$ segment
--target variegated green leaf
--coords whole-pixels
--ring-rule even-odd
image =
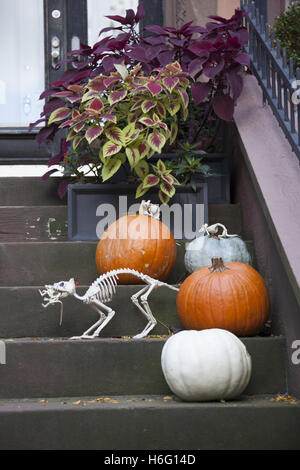
[[[126,97],[127,94],[127,90],[120,90],[122,91],[117,91],[111,92],[108,98],[108,100],[111,105],[116,103],[122,100]]]
[[[189,97],[187,92],[182,88],[179,88],[176,90],[180,97],[184,108],[187,108],[189,103]]]
[[[64,119],[65,119],[71,115],[71,111],[70,108],[66,107],[62,107],[58,108],[52,112],[49,118],[48,123],[49,124],[56,122],[61,121]]]
[[[117,157],[119,156],[114,156],[108,161],[103,165],[101,173],[103,182],[107,180],[113,176],[119,169],[122,164],[122,162],[120,158]]]
[[[141,183],[138,187],[136,191],[136,193],[135,197],[138,198],[143,196],[149,189],[150,188],[145,188],[143,187],[143,183]]]
[[[118,145],[123,145],[123,133],[121,129],[115,126],[111,126],[106,129],[105,134],[108,139]]]
[[[138,129],[137,130],[134,123],[131,123],[124,128],[122,132],[122,139],[124,144],[126,145],[135,140],[138,136],[140,132]]]
[[[105,143],[103,147],[103,159],[105,160],[109,157],[116,154],[117,153],[121,150],[122,146],[123,145],[119,145],[111,141],[109,141]]]
[[[88,128],[85,134],[85,137],[89,144],[90,144],[103,133],[103,128],[98,126],[92,126]]]
[[[160,184],[160,190],[164,193],[170,198],[174,196],[175,192],[175,188],[170,184],[165,181]]]
[[[89,114],[96,115],[100,114],[104,107],[104,105],[101,99],[97,97],[98,98],[94,98],[91,102],[88,103],[88,108],[86,108]]]
[[[163,192],[160,189],[158,193],[159,198],[162,203],[163,204],[167,204],[169,202],[170,198],[167,194]]]
[[[160,102],[158,102],[156,106],[156,111],[158,115],[161,119],[165,119],[166,115],[166,109],[164,105]]]
[[[147,142],[152,149],[157,152],[160,153],[166,142],[166,138],[165,137],[162,133],[155,130],[148,136]]]
[[[169,77],[167,76],[162,79],[162,82],[165,87],[171,93],[174,88],[178,83],[179,82],[179,78],[177,77]]]
[[[180,185],[180,184],[176,178],[171,174],[165,174],[161,175],[162,179],[168,183],[168,184],[173,185]]]
[[[175,102],[175,100],[168,103],[167,106],[168,111],[171,116],[174,116],[180,110],[181,106],[179,99],[177,100]]]
[[[133,169],[140,159],[140,156],[138,152],[137,148],[133,147],[126,147],[125,151],[130,165],[131,169]]]
[[[84,137],[82,136],[76,135],[73,140],[73,148],[75,151],[77,147]]]
[[[145,188],[149,188],[155,186],[159,183],[160,180],[159,177],[153,174],[149,174],[144,178],[143,183],[143,187]]]
[[[143,117],[139,119],[139,123],[140,122],[148,127],[154,127],[155,125],[155,123],[151,118],[147,117]]]
[[[67,135],[66,140],[67,142],[72,140],[76,135],[75,131],[72,129],[70,129]]]
[[[177,123],[173,121],[171,124],[170,133],[169,145],[173,144],[177,136],[178,131],[178,127]]]
[[[161,159],[159,159],[156,166],[156,169],[159,174],[163,174],[166,170],[166,169],[165,165]]]
[[[156,101],[152,100],[145,100],[144,102],[143,100],[141,107],[142,111],[146,114],[153,108],[156,106]]]
[[[148,163],[144,160],[140,160],[136,165],[134,168],[135,173],[142,179],[144,179],[149,173],[149,167]]]

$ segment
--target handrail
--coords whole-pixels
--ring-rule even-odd
[[[275,40],[274,35],[266,21],[264,16],[260,14],[260,11],[251,0],[241,0],[241,9],[248,14],[244,19],[244,24],[247,28],[249,32],[249,43],[245,48],[250,57],[251,63],[251,70],[255,75],[262,89],[263,95],[263,103],[268,102],[278,122],[299,160],[300,160],[300,71],[298,67],[294,75],[294,66],[292,57],[287,61],[287,52],[285,47],[281,47],[280,40]]]

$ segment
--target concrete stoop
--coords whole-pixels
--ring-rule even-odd
[[[175,450],[222,449],[300,449],[300,402],[283,398],[287,394],[285,338],[277,336],[242,338],[252,358],[253,370],[251,380],[243,396],[233,401],[204,403],[185,403],[172,394],[163,377],[160,360],[163,346],[168,337],[168,326],[182,328],[176,312],[176,296],[172,290],[161,289],[152,293],[148,301],[158,323],[149,339],[135,340],[129,338],[144,329],[145,319],[129,299],[142,286],[119,286],[111,304],[116,313],[110,324],[103,330],[101,338],[75,341],[67,338],[82,333],[98,319],[97,314],[74,298],[65,299],[63,323],[59,327],[59,306],[41,308],[42,299],[37,290],[43,285],[75,277],[79,284],[78,292],[82,294],[97,277],[94,259],[96,244],[92,242],[67,242],[66,237],[66,206],[56,196],[56,182],[54,178],[44,184],[37,178],[3,178],[0,184],[0,335],[6,346],[6,364],[0,365],[0,450],[38,449]],[[241,215],[239,205],[212,205],[209,209],[210,222],[223,222],[231,233],[241,233]],[[184,246],[180,246],[175,268],[168,281],[173,284],[181,282],[186,276],[183,260]],[[247,244],[253,254],[252,241]]]

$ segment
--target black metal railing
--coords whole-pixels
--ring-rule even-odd
[[[263,103],[268,102],[286,137],[290,143],[294,152],[295,152],[300,161],[300,68],[294,69],[294,65],[293,58],[287,59],[287,52],[285,47],[281,47],[280,40],[275,40],[273,32],[268,24],[264,15],[254,2],[250,0],[241,0],[241,7],[247,14],[244,20],[249,33],[249,43],[245,50],[250,55],[251,63],[251,70],[255,75],[262,89],[263,95]]]

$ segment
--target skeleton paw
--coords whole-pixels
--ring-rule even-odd
[[[94,336],[86,335],[83,335],[79,336],[74,336],[70,338],[70,340],[74,340],[87,339],[92,339],[96,338]]]
[[[138,334],[132,337],[132,339],[141,339],[145,337],[146,335],[139,333],[141,334]]]

